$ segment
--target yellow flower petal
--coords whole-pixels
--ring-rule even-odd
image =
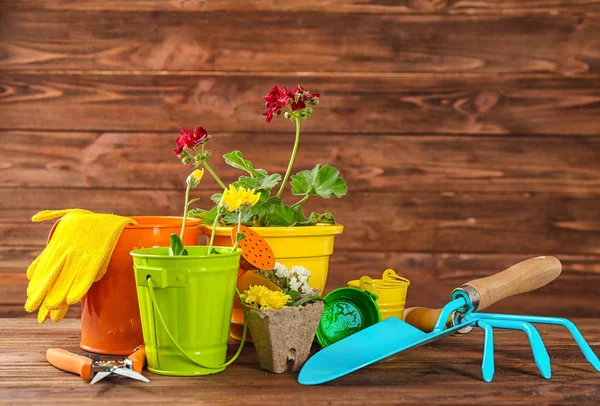
[[[243,292],[240,296],[244,303],[256,308],[263,310],[278,310],[283,308],[291,298],[290,296],[280,291],[273,291],[262,285],[253,285],[247,290]]]

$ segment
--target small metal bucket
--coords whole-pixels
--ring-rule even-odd
[[[378,296],[378,298],[376,302],[380,310],[382,321],[394,316],[402,320],[405,307],[408,287],[410,284],[410,280],[398,275],[393,269],[388,269],[383,272],[381,279],[373,279],[368,276],[363,276],[358,280],[352,280],[346,283],[349,287],[353,287],[370,292]]]

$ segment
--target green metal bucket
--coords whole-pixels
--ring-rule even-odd
[[[226,363],[227,346],[235,287],[241,252],[238,248],[233,254],[230,247],[214,247],[219,254],[206,256],[208,246],[186,246],[189,256],[169,256],[169,247],[150,248],[133,250],[130,254],[133,258],[143,336],[146,348],[146,354],[149,371],[156,374],[182,376],[192,376],[212,374],[221,372],[238,357],[243,346],[243,339],[235,355]]]

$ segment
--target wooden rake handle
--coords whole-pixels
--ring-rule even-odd
[[[483,278],[473,280],[463,285],[461,289],[476,291],[479,303],[475,306],[475,310],[482,310],[503,299],[522,293],[530,292],[546,285],[554,280],[560,275],[562,268],[560,261],[554,256],[543,256],[524,260],[499,273]],[[420,307],[415,307],[404,310],[404,321],[426,332],[432,331],[439,317],[441,309],[432,309]]]

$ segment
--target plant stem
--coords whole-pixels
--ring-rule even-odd
[[[212,249],[213,244],[214,242],[214,238],[216,231],[216,227],[219,217],[220,206],[218,206],[217,211],[217,215],[215,216],[215,220],[213,221],[212,228],[211,236],[208,249],[207,256],[210,256]]]
[[[280,197],[290,176],[292,168],[294,164],[299,144],[300,136],[300,118],[296,118],[296,133],[295,142],[290,160],[288,166],[285,176],[283,180],[280,188],[276,196]]]
[[[303,203],[311,196],[309,195],[305,195],[302,199],[295,203],[291,206],[292,208],[302,204]]]
[[[188,207],[188,203],[191,186],[192,185],[188,184],[186,189],[185,198],[185,203],[183,217],[182,223],[182,227],[180,233],[180,239],[183,241],[184,234],[187,216]]]
[[[206,161],[205,162],[204,160],[203,165],[209,172],[217,182],[223,189],[223,190],[228,189],[216,174]]]
[[[238,227],[236,235],[236,241],[233,247],[232,248],[231,253],[235,252],[236,249],[239,243],[238,236],[241,230],[241,222],[242,212],[240,209],[238,212]]]

